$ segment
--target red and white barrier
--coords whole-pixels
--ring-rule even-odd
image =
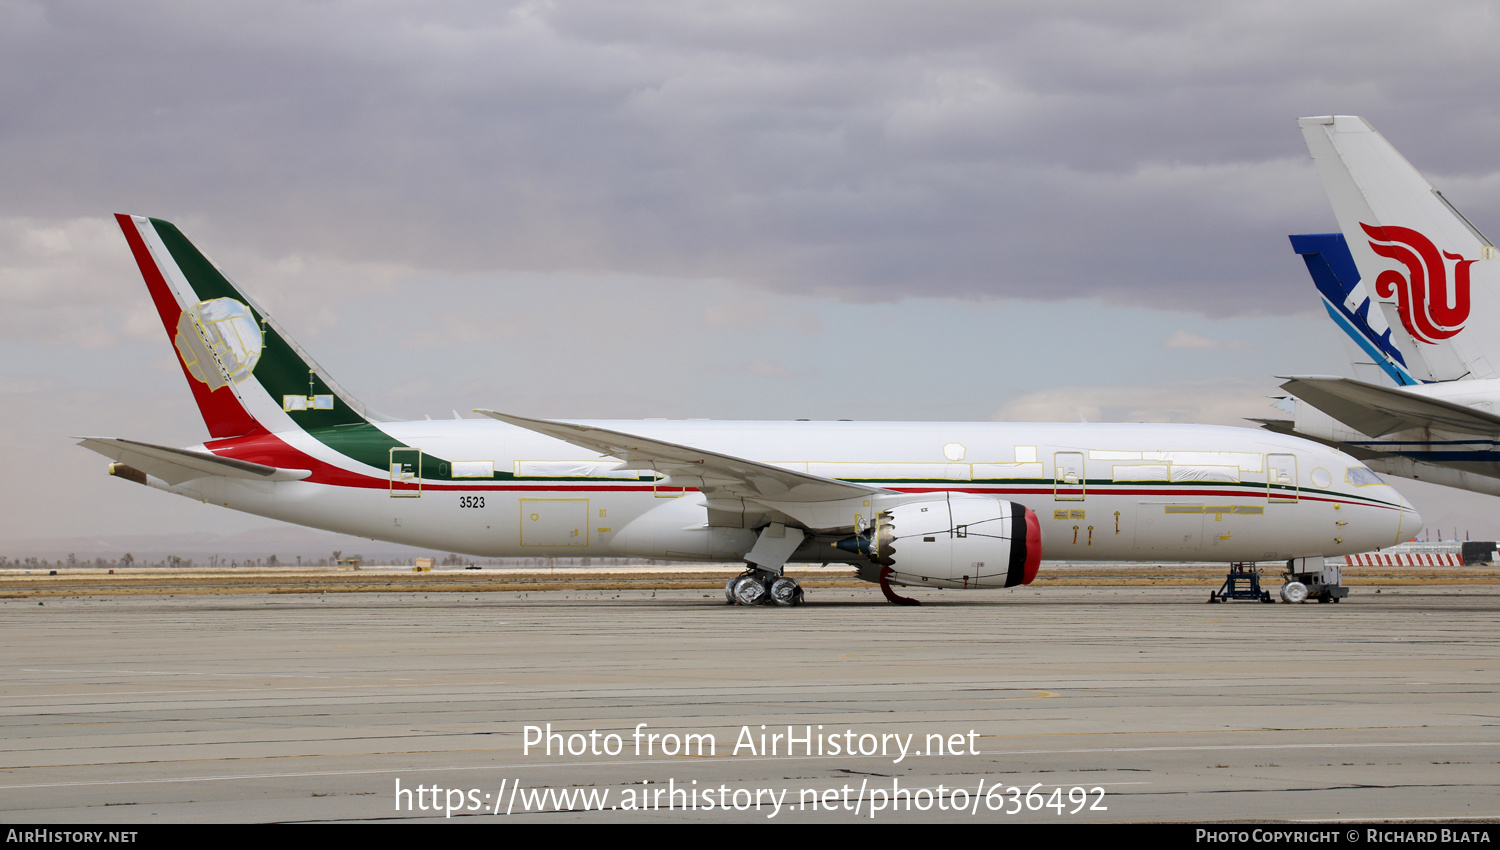
[[[1461,554],[1395,554],[1372,553],[1345,556],[1346,566],[1421,566],[1444,567],[1463,567],[1463,560]]]

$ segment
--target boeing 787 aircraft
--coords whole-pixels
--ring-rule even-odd
[[[288,335],[169,222],[122,214],[118,218],[211,436],[201,445],[177,448],[115,438],[85,438],[81,444],[113,459],[111,474],[160,490],[259,515],[337,532],[479,556],[603,556],[743,562],[747,569],[725,589],[730,602],[798,605],[804,592],[782,569],[787,562],[847,562],[899,602],[890,585],[974,589],[1030,584],[1043,556],[1066,560],[1275,562],[1367,551],[1399,543],[1422,526],[1416,511],[1369,469],[1341,451],[1308,440],[1251,429],[1191,425],[891,422],[641,421],[558,422],[484,410],[485,419],[397,421],[376,414],[342,389]]]
[[[1303,256],[1330,317],[1358,348],[1354,364],[1359,380],[1321,376],[1291,377],[1282,387],[1296,397],[1294,421],[1266,420],[1266,426],[1284,433],[1296,433],[1341,447],[1382,472],[1500,496],[1500,342],[1487,319],[1500,317],[1500,269],[1493,244],[1367,122],[1355,116],[1321,116],[1298,121],[1343,232],[1291,236],[1294,250]]]

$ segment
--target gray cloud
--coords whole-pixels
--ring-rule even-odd
[[[0,504],[0,538],[102,529],[252,528],[261,522],[170,497],[132,499],[64,434],[97,433],[188,445],[203,436],[179,369],[109,212],[167,217],[218,259],[358,396],[398,416],[490,405],[537,415],[975,419],[987,417],[1226,422],[1265,413],[1276,373],[1338,371],[1337,345],[1285,236],[1334,224],[1293,120],[1302,114],[1365,114],[1483,230],[1500,235],[1499,119],[1491,92],[1498,12],[1485,2],[1170,3],[634,2],[91,3],[78,0],[0,0],[0,438],[15,448],[16,487]]]
[[[1487,87],[1497,14],[1483,2],[1422,8],[1400,3],[1054,4],[762,3],[758,4],[640,3],[237,4],[10,2],[0,9],[2,215],[65,219],[123,210],[204,221],[210,232],[274,257],[295,252],[448,271],[575,271],[722,279],[790,292],[827,292],[848,299],[893,299],[913,295],[1105,299],[1223,314],[1302,311],[1309,302],[1283,235],[1331,222],[1291,119],[1303,113],[1363,112],[1433,173],[1459,175],[1452,192],[1480,222],[1500,208],[1488,141],[1499,127]]]
[[[1024,394],[1013,399],[993,418],[1003,421],[1078,422],[1080,416],[1091,422],[1165,422],[1230,425],[1244,425],[1245,418],[1269,416],[1268,402],[1255,382],[1231,380],[1178,383],[1166,386],[1128,386],[1124,385],[1055,387]]]

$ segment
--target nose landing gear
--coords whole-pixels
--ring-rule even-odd
[[[1278,593],[1281,602],[1295,604],[1315,598],[1319,603],[1337,603],[1350,592],[1342,585],[1340,565],[1327,563],[1324,557],[1291,559],[1287,563],[1285,581]],[[1212,603],[1225,602],[1233,599],[1254,600],[1270,603],[1275,601],[1270,591],[1261,589],[1260,575],[1254,564],[1237,563],[1231,565],[1231,570],[1220,590],[1211,593],[1208,601]]]
[[[1299,603],[1309,599],[1315,599],[1320,603],[1337,603],[1349,594],[1349,589],[1342,585],[1340,565],[1322,557],[1293,559],[1287,562],[1286,582],[1281,591],[1281,598],[1287,603]]]

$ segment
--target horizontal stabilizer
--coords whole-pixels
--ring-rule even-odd
[[[1358,460],[1365,462],[1385,456],[1383,452],[1365,447],[1316,436],[1297,431],[1292,420],[1260,418],[1250,418],[1246,421],[1255,422],[1265,429],[1276,433],[1313,441],[1342,451]]]
[[[759,501],[790,502],[822,502],[864,497],[889,492],[880,488],[836,480],[790,470],[772,465],[631,434],[584,425],[524,418],[482,409],[477,412],[504,422],[635,464],[632,468],[642,468],[642,462],[669,476],[673,486],[692,486],[712,496],[713,491]]]
[[[1399,431],[1417,428],[1430,428],[1454,433],[1490,436],[1500,436],[1500,416],[1462,405],[1425,397],[1406,390],[1382,387],[1345,378],[1312,376],[1291,378],[1280,386],[1295,396],[1347,426],[1371,437],[1378,437]]]
[[[262,481],[288,481],[305,479],[312,473],[308,470],[286,469],[222,457],[205,452],[159,446],[122,439],[106,438],[81,438],[78,444],[112,459],[126,464],[172,485],[196,479],[213,476]]]

